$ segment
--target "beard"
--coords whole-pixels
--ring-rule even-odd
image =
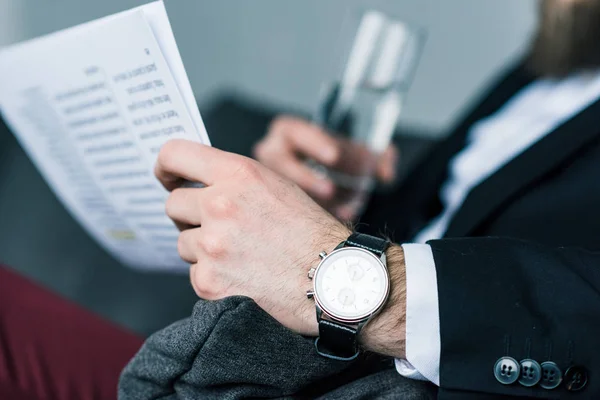
[[[544,77],[562,78],[572,73],[600,68],[600,0],[541,0],[540,7],[540,22],[537,32],[533,41],[527,62],[528,69],[537,76]]]

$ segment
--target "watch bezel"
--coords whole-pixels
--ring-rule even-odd
[[[368,320],[379,312],[387,302],[390,292],[390,283],[389,272],[384,262],[378,257],[370,251],[356,247],[344,247],[335,250],[321,260],[315,271],[313,281],[313,289],[315,302],[317,306],[326,316],[334,321],[350,324],[359,324]],[[369,257],[385,271],[385,294],[373,309],[374,310],[363,314],[355,318],[347,318],[338,316],[331,310],[326,307],[320,300],[319,292],[317,288],[318,277],[323,265],[324,265],[335,255],[342,252],[347,252],[350,251],[357,251],[363,253]]]

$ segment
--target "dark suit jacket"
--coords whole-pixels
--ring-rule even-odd
[[[562,125],[473,189],[453,219],[443,239],[430,242],[436,263],[441,330],[440,399],[493,398],[497,395],[528,396],[539,398],[600,398],[600,99],[576,116]],[[533,79],[518,66],[500,79],[446,140],[431,152],[395,193],[373,198],[363,221],[366,225],[361,229],[370,233],[388,233],[398,243],[409,241],[424,225],[443,210],[437,193],[446,178],[449,160],[465,146],[466,135],[474,122],[492,114]],[[554,361],[564,374],[570,366],[582,367],[570,371],[557,389],[547,390],[537,385],[529,389],[519,384],[502,385],[494,377],[494,364],[503,356],[510,356],[518,361],[529,358],[539,362]],[[580,384],[587,378],[587,383],[582,390],[569,393],[568,387],[577,387],[577,377]]]

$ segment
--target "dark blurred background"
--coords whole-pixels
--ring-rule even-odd
[[[403,153],[402,171],[443,134],[484,85],[502,66],[520,55],[534,22],[535,0],[194,0],[165,0],[166,5],[180,50],[209,134],[216,147],[248,155],[253,144],[264,132],[271,118],[282,111],[308,116],[315,108],[320,84],[335,77],[337,62],[331,58],[340,42],[339,32],[347,10],[374,8],[417,23],[427,29],[429,37],[423,58],[402,117],[397,141]],[[7,129],[0,124],[0,261],[108,319],[145,335],[188,314],[195,299],[186,275],[146,274],[121,266],[94,243],[71,217],[54,196]],[[0,0],[0,46],[4,46],[146,3],[140,0]]]

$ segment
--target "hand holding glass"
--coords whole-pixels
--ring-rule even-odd
[[[423,31],[376,11],[368,11],[362,17],[340,82],[330,85],[315,117],[315,121],[338,138],[340,145],[340,154],[336,165],[324,166],[310,159],[309,165],[319,174],[333,181],[336,187],[335,196],[323,205],[340,219],[349,221],[360,215],[375,185],[377,168],[385,151],[389,146],[402,110],[402,104],[418,63],[424,42]]]

